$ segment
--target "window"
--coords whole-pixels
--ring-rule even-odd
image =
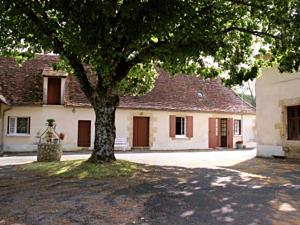
[[[185,134],[185,118],[183,117],[176,117],[176,136],[184,136]]]
[[[234,135],[241,135],[241,120],[234,120]]]
[[[30,117],[8,117],[8,134],[16,134],[14,135],[23,134],[30,134]]]
[[[295,106],[291,107],[287,107],[287,111],[288,127],[288,139],[293,140],[300,140],[300,106]]]
[[[48,83],[47,100],[47,104],[52,105],[60,105],[61,103],[61,78],[48,78]]]

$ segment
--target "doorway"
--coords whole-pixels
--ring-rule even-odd
[[[133,117],[133,147],[149,147],[149,117]]]
[[[81,147],[90,147],[91,131],[91,121],[89,120],[79,120],[78,123],[78,146]]]

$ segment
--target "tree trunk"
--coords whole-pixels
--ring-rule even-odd
[[[116,160],[114,153],[114,145],[116,133],[115,124],[115,112],[119,102],[119,97],[116,95],[111,95],[103,97],[97,94],[98,95],[93,97],[91,102],[95,112],[96,117],[95,126],[95,134],[94,147],[93,152],[88,161],[90,162],[97,163],[108,162]]]

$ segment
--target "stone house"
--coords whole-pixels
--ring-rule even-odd
[[[276,67],[272,68],[263,68],[262,75],[256,82],[257,108],[257,145],[258,155],[266,157],[277,156],[285,156],[291,158],[300,158],[300,93],[299,89],[300,85],[300,73],[285,73],[281,74]]]
[[[220,147],[233,148],[236,141],[243,140],[245,147],[255,147],[255,108],[242,101],[232,90],[225,87],[217,80],[203,80],[202,78],[183,75],[169,76],[165,71],[160,71],[152,91],[143,96],[121,96],[120,104],[116,111],[116,132],[117,140],[125,140],[126,146],[121,146],[126,150],[137,148],[156,150],[199,149],[216,148]],[[1,143],[2,149],[7,152],[30,151],[36,150],[37,136],[45,127],[45,121],[50,118],[55,119],[58,132],[64,133],[63,149],[68,150],[93,149],[94,125],[95,118],[93,110],[82,92],[76,78],[61,71],[53,71],[51,65],[59,60],[58,56],[44,55],[38,55],[33,59],[26,62],[20,67],[16,65],[12,58],[0,58],[0,92],[4,100],[0,102]],[[91,74],[89,79],[93,79]]]

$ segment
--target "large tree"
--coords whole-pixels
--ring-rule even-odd
[[[98,162],[115,160],[114,151],[115,130],[114,121],[116,108],[119,102],[119,93],[132,91],[143,92],[152,84],[155,68],[162,68],[173,73],[182,72],[192,74],[199,74],[205,77],[215,77],[222,73],[224,81],[230,85],[254,78],[258,72],[259,64],[252,59],[255,43],[267,43],[269,47],[276,46],[281,39],[279,25],[286,23],[279,19],[279,11],[285,9],[287,3],[293,1],[263,0],[123,0],[21,0],[0,0],[0,50],[2,55],[13,55],[20,59],[32,56],[36,53],[51,52],[61,56],[63,66],[71,72],[78,79],[81,89],[91,104],[96,114],[94,150],[89,161]],[[92,83],[88,77],[84,65],[89,65],[97,78],[97,84]],[[280,22],[275,21],[276,16]],[[285,13],[285,19],[289,15]]]

